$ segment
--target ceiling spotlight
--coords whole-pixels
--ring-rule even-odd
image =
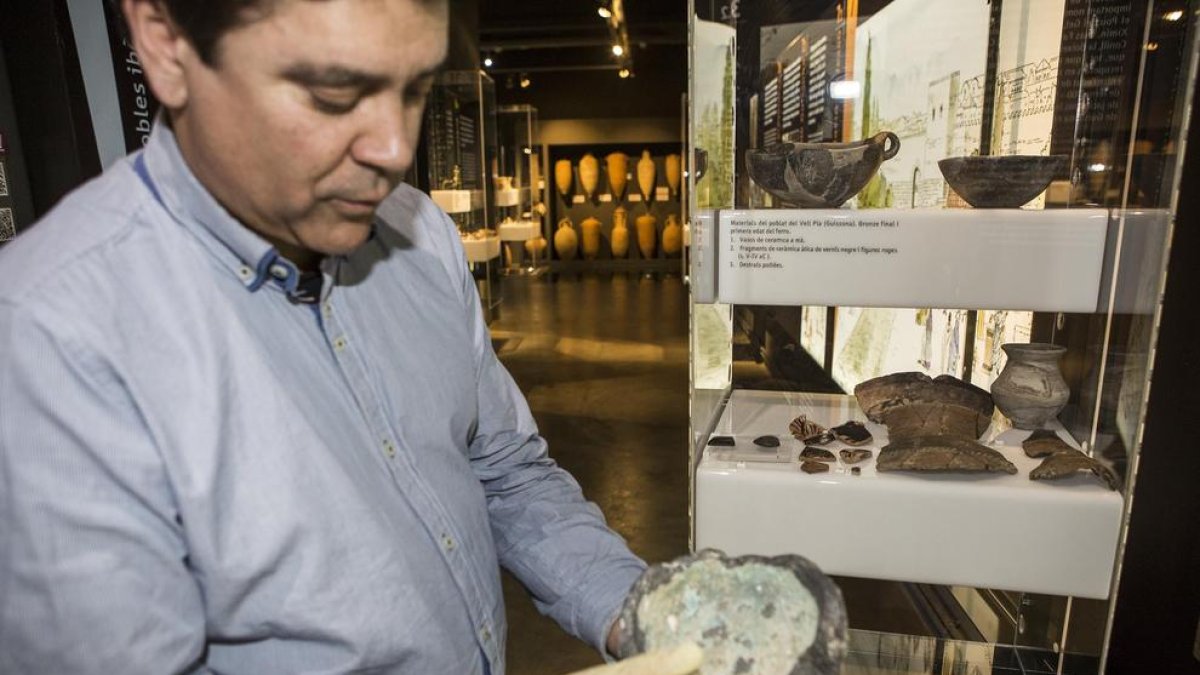
[[[1166,13],[1162,16],[1167,21],[1174,22],[1182,19],[1184,14],[1183,10],[1175,10]]]
[[[1160,45],[1156,42],[1150,42],[1146,44],[1146,51],[1157,51]]]
[[[490,57],[485,57],[483,61],[483,64],[485,67],[489,67],[493,66],[494,62],[492,58]]]
[[[619,77],[623,79],[629,78],[631,75],[631,71],[627,68],[621,68],[618,72]]]
[[[621,57],[624,53],[624,48],[619,44],[614,44],[612,47],[612,52],[614,56]]]
[[[520,80],[519,83],[521,88],[528,88],[531,84],[531,80],[527,74],[522,73],[520,76]]]
[[[600,6],[598,9],[598,13],[601,18],[607,19],[611,18],[612,14],[610,9],[605,6]]]

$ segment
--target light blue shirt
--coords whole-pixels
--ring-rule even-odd
[[[504,565],[530,589],[540,609],[599,650],[631,584],[644,568],[568,475],[550,459],[524,399],[494,353],[454,225],[424,194],[402,185],[379,207],[375,236],[349,257],[326,260],[319,305],[296,304],[289,299],[298,271],[223,209],[190,172],[168,127],[159,124],[146,148],[70,195],[40,223],[0,252],[0,673],[334,673],[360,669],[374,673],[503,673],[506,628],[498,565]]]

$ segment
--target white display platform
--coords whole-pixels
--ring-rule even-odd
[[[482,204],[482,192],[477,190],[456,189],[458,190],[431,190],[430,195],[433,201],[448,214],[470,213]]]
[[[541,233],[541,226],[539,221],[510,221],[499,224],[497,230],[499,237],[502,241],[514,241],[521,242],[538,237]]]
[[[1019,445],[1029,432],[1011,429],[995,435],[990,429],[981,441],[996,449],[1017,466],[1018,474],[919,474],[911,472],[876,473],[874,461],[887,441],[886,428],[867,421],[852,396],[751,391],[734,391],[713,433],[737,438],[736,448],[705,447],[696,471],[695,504],[696,548],[718,548],[732,555],[797,553],[811,559],[828,574],[1094,598],[1108,597],[1123,505],[1122,497],[1089,474],[1058,481],[1031,481],[1027,474],[1042,461],[1027,458]],[[855,419],[865,422],[873,435],[873,458],[862,463],[859,477],[838,460],[827,474],[802,473],[797,457],[804,444],[790,437],[788,423],[800,413],[827,427]],[[764,434],[778,435],[783,443],[777,452],[754,446],[753,439]],[[835,453],[846,445],[836,442],[826,447]]]
[[[500,238],[497,236],[488,236],[480,239],[462,238],[462,245],[468,262],[475,263],[483,263],[499,257],[501,249],[500,244]]]
[[[516,188],[497,190],[495,193],[495,203],[497,207],[510,207],[520,205],[520,190]]]
[[[816,209],[720,210],[716,222],[711,265],[716,275],[716,301],[735,304],[1004,309],[1091,313],[1097,309],[1109,222],[1107,209],[886,209],[882,210]]]

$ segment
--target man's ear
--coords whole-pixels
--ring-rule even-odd
[[[177,111],[186,106],[188,98],[188,85],[184,64],[190,61],[198,63],[198,58],[186,37],[175,23],[161,0],[122,0],[122,6],[136,51],[154,96],[168,110]]]

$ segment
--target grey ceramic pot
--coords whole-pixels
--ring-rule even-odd
[[[999,377],[991,386],[991,392],[997,408],[1012,421],[1015,428],[1029,430],[1042,428],[1045,423],[1057,417],[1069,399],[1069,388],[1059,369],[1059,361],[1066,351],[1065,347],[1044,343],[1010,343],[1001,345],[1008,359]]]
[[[749,150],[746,156],[747,169],[754,182],[786,205],[807,208],[836,208],[864,188],[878,170],[882,162],[895,156],[899,150],[900,140],[894,133],[886,131],[864,140],[848,143],[778,143],[761,150]]]
[[[939,168],[951,188],[970,205],[977,208],[1018,208],[1035,198],[1047,188],[1054,177],[1066,169],[1066,157],[1061,155],[1047,156],[1014,155],[1010,156],[977,156],[948,158],[938,161]]]

